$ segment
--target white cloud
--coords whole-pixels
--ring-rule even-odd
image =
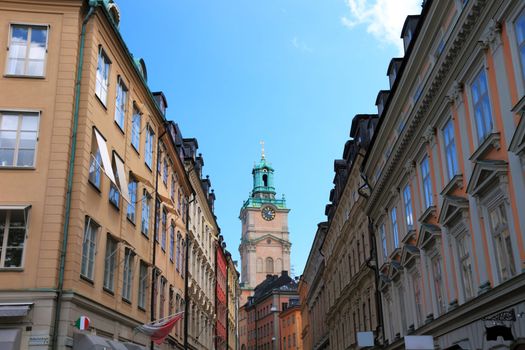
[[[300,41],[297,37],[293,37],[295,38],[292,38],[291,42],[293,46],[293,47],[301,51],[310,53],[313,52],[313,49],[307,45],[302,41]]]
[[[348,28],[352,28],[358,25],[367,25],[367,32],[371,34],[375,39],[382,43],[397,46],[401,54],[403,53],[403,44],[400,36],[402,27],[407,15],[419,14],[421,11],[421,6],[422,0],[345,0],[350,11],[350,15],[341,17],[341,23]]]

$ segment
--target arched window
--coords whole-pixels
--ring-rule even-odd
[[[263,184],[266,188],[268,185],[268,175],[266,174],[264,174],[262,178],[263,182]]]
[[[263,262],[262,258],[258,258],[256,264],[256,272],[263,272]]]
[[[270,257],[269,256],[266,260],[266,272],[269,273],[273,273],[274,271],[274,263],[272,258]]]

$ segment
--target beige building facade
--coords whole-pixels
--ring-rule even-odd
[[[186,236],[186,209],[192,187],[184,168],[183,158],[172,137],[165,116],[167,104],[163,94],[149,91],[145,61],[133,59],[118,31],[119,11],[113,3],[101,1],[2,1],[0,5],[0,40],[7,49],[0,56],[2,73],[0,87],[0,225],[1,235],[0,298],[0,337],[9,338],[14,349],[81,348],[95,342],[121,344],[131,349],[150,347],[149,338],[133,331],[136,326],[182,311],[184,292],[183,240]],[[177,325],[161,348],[180,348],[183,340],[182,327]],[[80,316],[90,317],[90,331],[79,331],[73,326]]]

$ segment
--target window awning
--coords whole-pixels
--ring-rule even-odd
[[[133,177],[140,182],[147,186],[151,188],[154,188],[153,184],[147,179],[141,176],[135,172],[132,172]]]
[[[108,177],[112,182],[116,184],[115,177],[113,173],[112,167],[105,139],[103,137],[98,131],[97,129],[93,128],[96,138],[103,165],[104,171]]]
[[[20,349],[20,338],[21,330],[19,329],[0,329],[0,349],[5,350],[16,350]]]
[[[127,342],[123,343],[115,340],[108,339],[98,336],[86,333],[75,333],[73,339],[73,348],[76,350],[145,350],[146,347],[135,344]]]
[[[124,199],[129,203],[130,203],[130,201],[128,189],[128,181],[126,177],[126,173],[125,171],[124,164],[121,159],[117,156],[115,154],[114,158],[117,171],[120,189],[120,192]]]
[[[0,318],[15,317],[22,317],[27,316],[32,305],[32,303],[25,303],[23,304],[17,303],[13,304],[0,304]]]

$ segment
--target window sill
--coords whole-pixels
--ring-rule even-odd
[[[139,308],[137,309],[143,312],[146,312],[145,308],[140,306],[136,307]]]
[[[114,124],[116,125],[118,129],[121,133],[123,135],[125,135],[125,133],[123,129],[119,123],[115,120],[114,119]]]
[[[149,238],[148,233],[145,233],[145,232],[141,230],[141,232],[142,236],[148,240],[149,240]]]
[[[131,143],[131,145],[130,143],[131,147],[140,158],[140,153],[138,149]]]
[[[127,214],[126,217],[127,221],[135,227],[136,227],[136,225],[135,221],[133,221]]]
[[[80,277],[81,280],[88,283],[92,286],[94,286],[94,281],[88,277],[81,274]]]
[[[122,297],[122,301],[126,304],[131,305],[132,303],[131,301],[124,297]]]
[[[107,108],[106,103],[104,103],[98,95],[99,94],[95,93],[96,98],[100,103],[103,108],[107,111]]]
[[[114,296],[114,291],[111,290],[106,287],[103,287],[103,291],[112,296]]]
[[[116,203],[110,199],[109,198],[109,202],[113,208],[119,212],[120,212],[120,206]]]
[[[24,270],[24,268],[22,267],[2,267],[1,269],[0,267],[0,272],[23,272]]]
[[[19,166],[4,166],[0,165],[0,170],[36,170],[36,167],[34,166],[29,167]]]
[[[44,75],[26,75],[8,74],[4,74],[4,77],[7,78],[12,78],[31,79],[36,79],[43,80],[47,77]]]
[[[421,223],[425,223],[429,220],[431,216],[435,216],[436,210],[436,206],[432,205],[428,207],[427,207],[421,216],[420,215],[419,222]]]

